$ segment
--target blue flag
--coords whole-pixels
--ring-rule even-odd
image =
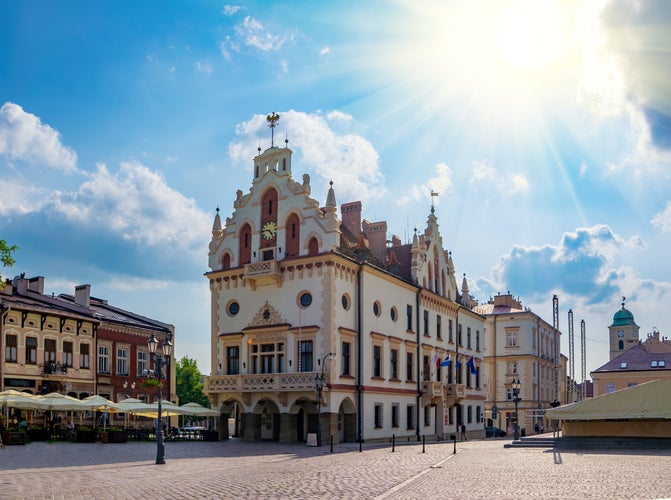
[[[440,366],[443,367],[447,367],[451,366],[451,362],[450,355],[446,355],[448,356],[441,362]]]
[[[467,363],[467,366],[470,370],[471,374],[475,375],[476,373],[477,375],[477,369],[475,365],[474,358],[475,357],[471,357]]]

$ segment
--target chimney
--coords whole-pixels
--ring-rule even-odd
[[[357,238],[361,235],[361,219],[362,205],[360,201],[355,201],[341,205],[341,214],[343,226]]]
[[[363,229],[366,237],[370,244],[371,253],[378,259],[383,261],[386,256],[386,243],[387,225],[386,221],[381,221],[372,223],[364,219],[363,224]]]
[[[87,284],[83,285],[79,285],[75,287],[75,303],[82,306],[86,307],[90,307],[90,290],[91,286]]]
[[[30,278],[28,281],[28,289],[32,291],[40,294],[44,294],[44,277],[38,276],[39,277]]]

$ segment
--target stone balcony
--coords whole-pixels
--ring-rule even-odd
[[[272,391],[293,392],[315,390],[315,382],[316,372],[300,372],[296,373],[281,373],[259,374],[235,375],[218,375],[206,376],[204,379],[204,393],[231,392],[265,392]]]
[[[424,381],[422,384],[422,398],[430,404],[443,404],[452,405],[460,401],[465,398],[465,388],[464,384],[443,384],[442,382],[428,381]]]
[[[261,286],[271,284],[278,286],[281,286],[282,280],[282,275],[280,267],[276,260],[267,260],[267,261],[245,264],[244,269],[244,277],[247,283],[255,290],[257,286]]]

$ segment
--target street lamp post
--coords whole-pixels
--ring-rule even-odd
[[[165,464],[165,451],[163,438],[162,415],[162,380],[166,379],[167,373],[163,371],[170,364],[170,360],[172,349],[172,345],[169,333],[161,344],[161,352],[157,352],[158,342],[153,333],[147,342],[150,354],[150,359],[154,362],[155,366],[153,375],[158,382],[158,409],[156,435],[157,451],[156,464]]]
[[[519,378],[517,380],[513,379],[511,385],[512,387],[515,406],[515,415],[514,436],[514,440],[519,440],[520,438],[519,432],[518,411],[518,405],[521,400],[519,396],[521,385]]]
[[[318,410],[317,433],[317,446],[321,446],[322,441],[321,436],[321,398],[325,380],[325,362],[328,357],[329,360],[334,353],[328,353],[322,358],[321,363],[321,373],[318,373],[315,377],[315,387],[317,392],[318,400]]]

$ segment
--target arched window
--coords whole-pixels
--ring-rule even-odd
[[[309,255],[317,255],[319,252],[319,244],[317,238],[314,237],[310,239],[308,246],[308,251]]]
[[[222,260],[222,269],[226,270],[229,269],[230,269],[231,263],[231,257],[229,253],[225,253]]]
[[[300,227],[300,222],[298,217],[296,214],[292,214],[287,221],[286,228],[286,239],[285,243],[286,255],[288,257],[299,255]]]
[[[262,201],[262,218],[261,222],[263,223],[269,220],[275,220],[277,215],[277,205],[278,195],[275,189],[271,188],[266,191],[263,196]]]
[[[624,342],[623,340],[619,340],[618,345],[619,350],[623,350],[624,348]]]
[[[251,262],[251,228],[249,224],[245,224],[240,230],[239,241],[239,258],[240,266]]]

